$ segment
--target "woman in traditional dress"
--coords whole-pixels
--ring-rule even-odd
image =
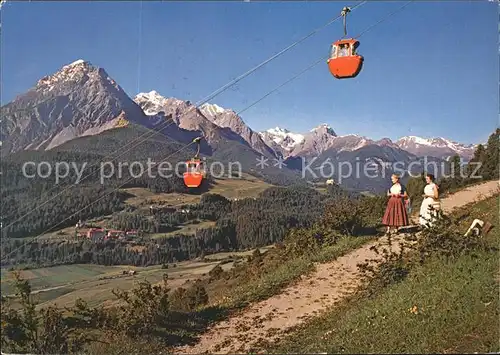
[[[393,184],[387,194],[390,198],[383,218],[382,223],[387,226],[387,233],[390,233],[392,229],[397,231],[400,227],[409,225],[409,221],[404,201],[408,196],[406,190],[400,182],[399,175],[393,174],[391,178]]]
[[[438,186],[434,183],[435,177],[431,174],[426,174],[426,182],[427,184],[424,189],[423,200],[420,209],[419,225],[423,226],[431,226],[433,221],[437,215],[437,210],[440,209]]]

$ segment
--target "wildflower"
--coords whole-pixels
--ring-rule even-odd
[[[324,334],[322,338],[325,339],[333,333],[333,330],[330,330],[325,333]]]
[[[418,314],[418,308],[415,304],[413,307],[409,308],[408,312],[409,310],[409,312],[414,314]]]

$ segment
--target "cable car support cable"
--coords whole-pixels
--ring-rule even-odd
[[[351,9],[348,7],[344,7],[341,13],[341,15],[343,18],[344,36],[347,36],[347,22],[346,24],[347,13],[351,12]]]

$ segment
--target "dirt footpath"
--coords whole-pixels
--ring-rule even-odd
[[[313,274],[303,278],[297,283],[287,288],[280,294],[250,306],[241,313],[215,325],[199,338],[199,342],[193,346],[186,346],[177,348],[175,353],[193,354],[208,353],[231,353],[247,351],[260,340],[273,341],[282,335],[284,331],[301,323],[308,318],[316,315],[340,301],[345,297],[354,293],[361,283],[356,265],[378,257],[370,248],[387,244],[387,238],[383,237],[329,263],[316,265],[316,270]],[[453,194],[442,200],[442,207],[445,212],[449,212],[455,208],[493,195],[499,191],[499,182],[493,181],[470,187]]]

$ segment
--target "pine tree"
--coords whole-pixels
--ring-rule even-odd
[[[451,179],[456,183],[454,184],[459,185],[462,180],[462,172],[461,159],[459,155],[454,155],[451,160],[450,162],[451,170]]]
[[[497,179],[499,176],[499,152],[500,146],[499,144],[500,130],[498,127],[495,132],[491,134],[488,140],[486,150],[484,155],[483,168],[483,178],[487,180],[492,179]]]
[[[484,146],[480,143],[476,148],[473,158],[472,158],[467,167],[467,176],[474,178],[476,176],[482,176],[483,174],[483,163],[484,165],[486,151]],[[477,169],[477,163],[481,166]]]
[[[476,161],[481,162],[479,161],[484,161],[485,151],[485,147],[481,144],[479,144],[476,148],[474,155],[471,161]]]

